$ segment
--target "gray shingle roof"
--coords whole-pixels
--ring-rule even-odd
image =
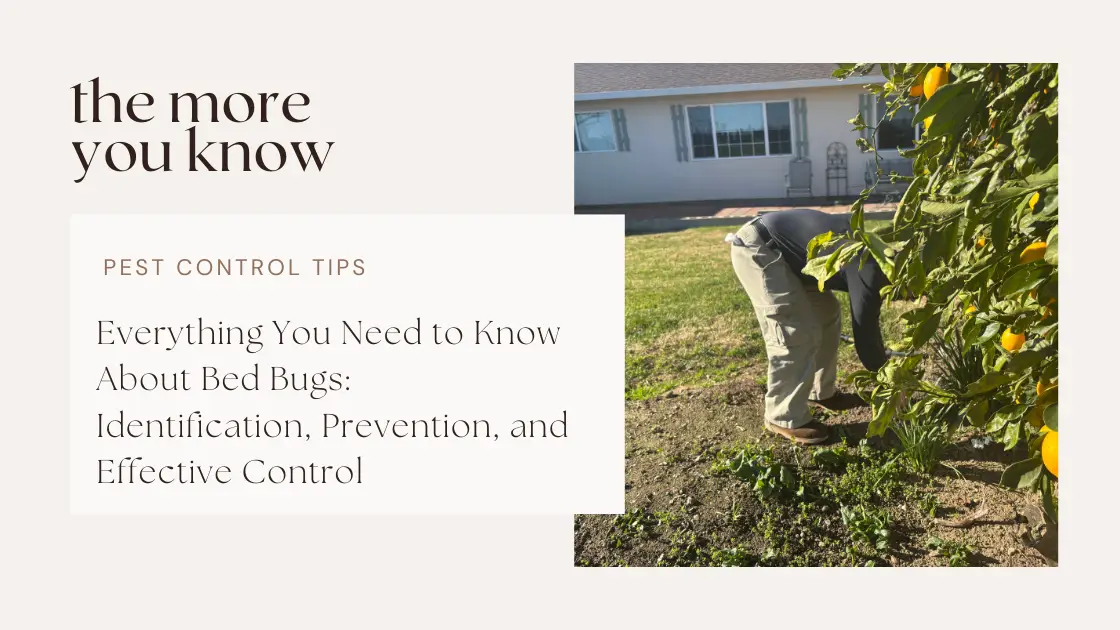
[[[834,63],[801,63],[687,64],[634,63],[630,64],[575,64],[575,94],[725,85],[778,82],[830,78],[838,66]]]

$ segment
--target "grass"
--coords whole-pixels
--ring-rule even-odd
[[[764,371],[766,360],[765,349],[750,302],[733,272],[728,246],[722,239],[733,227],[695,228],[671,233],[629,236],[626,240],[626,398],[632,400],[648,399],[678,387],[710,385],[739,376],[753,367]],[[901,324],[897,318],[909,305],[892,305],[884,310],[882,326],[886,339],[901,339]],[[849,344],[841,344],[841,371],[859,368],[854,351]],[[845,296],[840,294],[845,331],[850,331],[850,317]]]

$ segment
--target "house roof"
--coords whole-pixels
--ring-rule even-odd
[[[636,98],[653,96],[714,93],[805,87],[816,87],[856,83],[865,84],[883,80],[873,77],[855,77],[842,81],[833,78],[832,73],[839,65],[835,63],[762,63],[730,64],[705,63],[691,64],[630,63],[626,64],[575,64],[575,88],[576,100],[597,100],[609,98]]]

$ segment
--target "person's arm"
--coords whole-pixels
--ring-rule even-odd
[[[867,370],[876,371],[887,362],[888,354],[882,339],[879,320],[882,301],[877,288],[886,281],[878,267],[868,268],[875,264],[869,260],[862,271],[853,268],[849,269],[848,285],[850,300],[854,343],[858,357]]]

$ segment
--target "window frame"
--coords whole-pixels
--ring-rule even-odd
[[[591,111],[582,111],[574,112],[573,118],[575,139],[580,148],[574,152],[578,154],[619,152],[619,144],[615,124],[614,115],[612,110],[593,110]],[[588,150],[584,148],[578,133],[578,117],[581,115],[590,115],[593,114],[606,114],[610,122],[611,138],[613,148],[609,149],[593,150]]]
[[[755,101],[744,101],[688,105],[684,105],[684,116],[687,127],[687,136],[690,160],[695,161],[778,158],[794,157],[796,153],[796,139],[794,131],[794,116],[792,106],[792,99],[776,99],[778,100]],[[722,157],[718,155],[717,128],[714,107],[719,106],[728,106],[731,105],[762,105],[765,155],[739,156],[732,156]],[[791,149],[790,153],[782,154],[771,154],[768,122],[767,105],[772,103],[786,103],[789,113],[791,139],[790,140]],[[687,114],[690,108],[708,107],[711,119],[713,146],[715,150],[715,155],[711,157],[696,157],[692,141],[691,120]]]
[[[876,100],[874,116],[876,121],[876,131],[875,135],[876,151],[880,152],[889,151],[887,152],[899,153],[900,149],[896,147],[892,148],[880,148],[878,145],[881,138],[877,130],[878,125],[881,124],[882,118],[879,113],[879,109],[880,104],[884,104],[883,100],[880,98]],[[914,118],[914,146],[900,150],[913,150],[921,139],[923,128],[923,122],[917,119],[918,108],[913,108]]]

